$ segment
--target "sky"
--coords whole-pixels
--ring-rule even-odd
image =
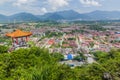
[[[120,11],[120,0],[0,0],[0,14],[9,15],[15,14],[17,13],[24,12],[31,13],[37,15],[42,15],[46,13],[59,11],[68,10],[74,10],[80,13],[85,13],[97,10],[108,11]]]

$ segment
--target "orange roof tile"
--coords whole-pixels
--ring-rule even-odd
[[[29,36],[33,34],[30,32],[24,32],[20,30],[17,30],[11,33],[7,33],[6,36],[13,37],[13,38],[18,37]]]

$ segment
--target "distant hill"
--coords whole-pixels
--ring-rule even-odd
[[[46,13],[45,15],[39,16],[39,19],[42,20],[61,20],[65,18],[63,17],[57,13]]]
[[[7,21],[13,22],[14,20],[17,21],[21,22],[24,21],[38,21],[43,20],[41,21],[48,20],[56,20],[54,21],[59,20],[120,20],[120,12],[118,11],[97,11],[99,10],[88,13],[81,14],[73,10],[65,10],[67,11],[62,11],[50,13],[47,13],[43,15],[34,15],[30,13],[27,13],[23,12],[25,13],[20,13],[9,16],[1,15],[0,13],[0,22],[9,22]]]
[[[39,21],[39,18],[32,14],[28,13],[19,13],[17,14],[13,14],[15,15],[8,16],[8,19],[11,21],[15,21],[13,20],[18,21]]]
[[[51,13],[47,13],[41,16],[38,17],[45,20],[49,20],[47,19],[52,20],[81,20],[90,19],[90,17],[86,15],[78,13],[78,12],[71,10],[66,10],[68,11],[63,11]]]
[[[4,15],[0,14],[0,22],[4,22],[8,20],[8,17]]]
[[[86,13],[84,14],[90,17],[91,17],[92,20],[107,20],[116,19],[114,20],[119,19],[120,19],[120,12],[118,11],[99,11],[98,10],[88,13]]]

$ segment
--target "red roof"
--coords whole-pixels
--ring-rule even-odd
[[[51,45],[55,43],[54,39],[50,39],[48,42],[48,44],[49,44]]]

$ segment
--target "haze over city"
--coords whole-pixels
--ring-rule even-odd
[[[120,0],[1,0],[0,3],[0,14],[9,15],[16,14],[14,13],[26,12],[38,15],[41,15],[49,12],[53,12],[67,10],[71,10],[71,9],[76,11],[80,13],[84,13],[93,11],[97,10],[108,11],[120,11],[120,7],[119,9],[120,5],[119,7]]]

